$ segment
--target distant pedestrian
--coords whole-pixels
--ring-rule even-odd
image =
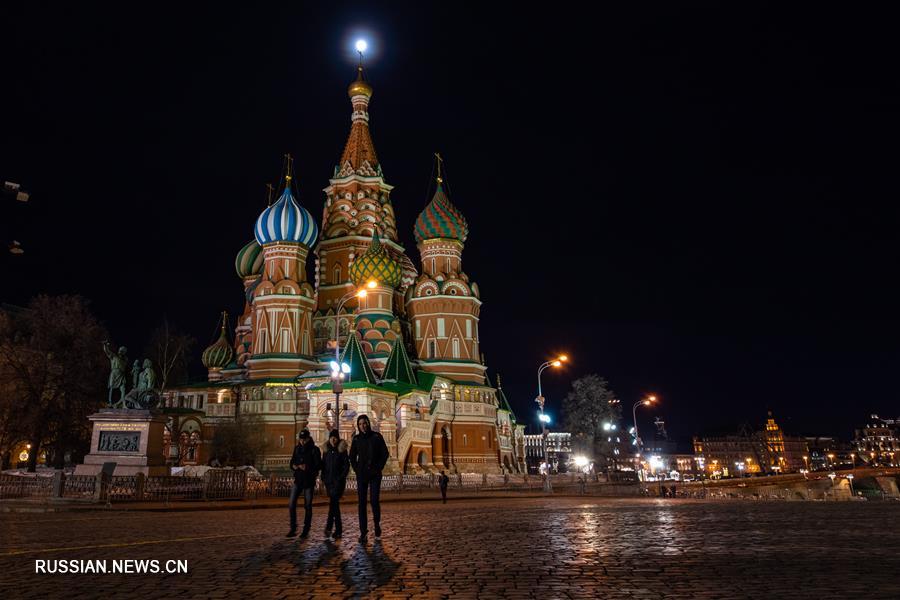
[[[586,483],[585,478],[583,475],[578,478],[580,493],[582,495],[586,494]]]
[[[675,498],[676,496],[676,488],[675,484],[674,484],[670,486],[670,493],[672,498]]]
[[[370,493],[375,535],[376,539],[380,539],[381,535],[380,518],[380,490],[383,470],[389,457],[389,453],[385,442],[380,433],[372,431],[370,421],[367,415],[363,414],[357,418],[357,431],[352,440],[349,456],[350,463],[357,476],[358,508],[360,533],[359,542],[365,545],[367,536],[367,493]]]
[[[315,485],[321,465],[321,453],[313,442],[309,431],[304,428],[300,433],[298,443],[293,452],[290,465],[294,476],[294,481],[289,502],[290,529],[286,537],[295,537],[297,528],[296,504],[301,492],[304,498],[304,527],[299,537],[304,538],[308,536],[312,518],[312,502]]]
[[[329,509],[325,531],[326,538],[332,535],[335,540],[342,537],[342,519],[340,509],[340,500],[345,490],[346,482],[350,467],[347,443],[339,438],[339,430],[334,430],[330,433],[323,458],[322,480],[329,499]]]
[[[449,482],[449,478],[442,469],[439,479],[439,484],[440,492],[442,497],[442,501],[445,505],[447,501],[447,490]]]

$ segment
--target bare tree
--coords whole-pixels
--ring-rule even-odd
[[[188,365],[190,354],[196,344],[196,340],[191,336],[180,331],[169,323],[168,319],[164,317],[162,321],[153,332],[148,346],[144,354],[153,361],[159,373],[160,392],[164,392],[170,386],[185,382],[188,376]]]
[[[219,423],[216,427],[211,444],[211,456],[224,465],[253,465],[258,457],[266,450],[265,432],[262,423],[256,415],[243,417],[237,421],[228,421]]]
[[[55,467],[62,468],[67,453],[82,453],[88,445],[90,428],[87,416],[103,405],[106,361],[100,346],[107,333],[89,310],[87,301],[77,296],[38,296],[31,301],[26,309],[13,313],[5,310],[0,318],[0,387],[11,395],[4,399],[4,411],[12,411],[5,424],[7,433],[0,435],[15,444],[24,440],[32,444],[27,466],[34,472],[39,455],[45,451]],[[4,423],[0,415],[0,427]]]

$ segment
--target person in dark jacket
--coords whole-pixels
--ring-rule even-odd
[[[349,455],[350,463],[357,477],[358,505],[360,533],[359,542],[366,543],[367,531],[367,510],[366,506],[367,492],[371,489],[371,501],[375,535],[377,540],[381,538],[380,517],[380,489],[382,477],[382,471],[389,457],[389,453],[385,442],[381,434],[372,430],[368,415],[362,414],[357,419],[357,432],[353,438]]]
[[[321,468],[321,454],[319,449],[313,442],[310,433],[306,428],[300,432],[298,443],[293,452],[290,465],[294,476],[294,482],[291,493],[289,504],[290,528],[287,537],[295,537],[297,528],[296,504],[301,492],[304,498],[304,527],[299,537],[304,538],[308,536],[312,518],[312,502],[316,479]]]
[[[325,531],[326,538],[332,535],[332,527],[334,531],[333,536],[335,540],[342,537],[342,520],[340,510],[340,500],[344,492],[350,467],[347,442],[340,439],[338,430],[333,430],[330,434],[323,455],[323,467],[321,477],[329,499],[329,509]]]
[[[443,503],[446,504],[447,500],[447,490],[449,482],[449,478],[442,469],[439,479],[439,485],[440,491],[442,498]]]

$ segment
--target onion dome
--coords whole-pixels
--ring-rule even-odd
[[[418,276],[418,272],[412,260],[404,253],[400,253],[398,260],[400,264],[402,276],[401,289],[407,288],[414,283]]]
[[[364,79],[362,66],[359,65],[357,79],[353,82],[352,82],[348,88],[348,96],[352,98],[353,96],[363,95],[370,98],[373,92],[372,88]]]
[[[281,196],[274,204],[264,210],[257,219],[254,233],[257,241],[260,245],[279,242],[289,242],[298,243],[311,247],[316,241],[318,229],[312,216],[307,210],[299,205],[292,196],[289,179]]]
[[[201,356],[202,364],[208,369],[221,369],[225,367],[232,361],[234,354],[233,350],[228,341],[226,332],[227,318],[227,313],[223,312],[220,337],[214,343],[205,349]]]
[[[390,256],[386,248],[381,243],[377,229],[373,234],[373,239],[367,251],[350,266],[349,273],[352,280],[358,287],[373,279],[384,285],[395,288],[400,285],[402,278],[401,265]]]
[[[238,276],[243,279],[256,276],[261,274],[264,263],[264,257],[261,247],[258,242],[254,239],[244,246],[238,253],[235,260],[235,266]]]
[[[468,226],[463,215],[450,201],[443,189],[441,183],[438,183],[437,189],[431,201],[419,215],[414,225],[414,236],[417,242],[429,239],[443,238],[456,239],[462,242],[466,240],[468,233]]]

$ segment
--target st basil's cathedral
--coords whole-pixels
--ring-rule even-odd
[[[207,463],[216,426],[236,418],[251,418],[262,424],[266,449],[255,465],[262,471],[286,470],[298,431],[307,427],[319,445],[335,427],[348,439],[355,430],[356,415],[367,414],[385,439],[391,455],[385,472],[525,473],[524,425],[518,424],[499,382],[489,380],[480,347],[479,318],[482,301],[479,287],[463,270],[462,257],[469,230],[465,217],[449,198],[440,176],[440,158],[435,193],[416,219],[413,234],[418,250],[418,265],[408,256],[397,229],[390,185],[386,181],[370,134],[368,109],[374,91],[360,66],[348,92],[352,108],[350,134],[327,187],[321,226],[301,203],[292,181],[290,160],[278,198],[262,211],[252,229],[253,237],[238,253],[234,265],[243,284],[245,306],[232,332],[224,314],[219,338],[203,352],[202,361],[209,373],[206,381],[182,386],[167,393],[167,403],[179,417],[174,429],[190,451],[179,455],[183,464]],[[332,361],[349,366],[338,401],[332,384]],[[313,253],[313,273],[308,273],[309,253]]]

